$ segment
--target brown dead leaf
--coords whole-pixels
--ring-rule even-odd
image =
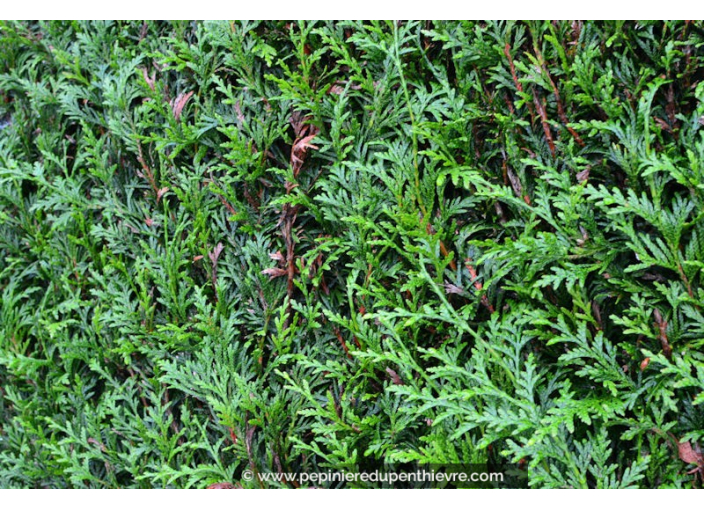
[[[450,283],[446,283],[444,286],[447,294],[460,294],[464,293],[464,289],[456,285]]]
[[[95,438],[90,437],[89,436],[88,441],[89,444],[93,444],[99,447],[99,448],[103,453],[107,452],[107,449],[105,445],[101,442],[95,439]]]
[[[362,88],[361,85],[345,81],[337,80],[328,90],[328,94],[332,94],[339,95],[343,93],[347,85],[350,84],[349,87],[352,90],[359,90]]]
[[[155,89],[155,73],[154,71],[150,77],[147,73],[147,72],[146,68],[142,68],[142,73],[145,80],[148,85],[153,92]]]
[[[318,128],[313,127],[313,134],[297,139],[292,147],[291,157],[291,161],[294,171],[294,176],[297,176],[305,160],[306,152],[310,149],[317,150],[319,147],[310,143],[317,135],[319,131]]]
[[[227,482],[220,482],[218,483],[214,483],[207,487],[207,489],[238,489],[238,487],[237,487],[231,483]]]
[[[224,248],[222,244],[223,243],[218,243],[218,244],[208,255],[213,265],[216,265],[219,257]]]
[[[309,149],[317,150],[318,146],[312,144],[311,141],[319,134],[319,129],[310,123],[311,119],[309,116],[305,116],[300,112],[294,112],[291,117],[290,121],[295,133],[295,139],[291,149],[291,163],[295,177],[299,173],[304,163],[306,154]]]
[[[300,137],[306,126],[306,121],[307,123],[308,118],[299,111],[295,111],[291,116],[290,121],[295,133],[296,138]]]
[[[585,168],[587,169],[583,170],[576,175],[577,180],[580,184],[588,180],[590,173],[590,168]]]
[[[329,94],[341,95],[344,91],[344,87],[341,86],[336,84],[333,84],[328,91]]]
[[[170,104],[176,121],[179,121],[183,109],[189,100],[193,95],[193,91],[186,93],[180,93]]]
[[[212,263],[212,267],[211,280],[214,290],[218,289],[217,288],[217,263],[220,255],[223,250],[223,246],[222,243],[218,243],[218,244],[208,255]],[[217,302],[217,291],[215,294],[215,299]]]
[[[650,363],[650,359],[651,358],[648,357],[644,358],[640,365],[640,370],[641,372],[645,370],[649,364]]]
[[[272,279],[277,277],[284,276],[288,274],[288,271],[284,269],[274,267],[276,268],[269,268],[262,271],[262,274],[268,275]]]
[[[236,100],[234,107],[238,121],[243,125],[245,121],[245,117],[242,112],[241,107],[239,99],[237,102]]]
[[[245,440],[245,444],[249,459],[251,464],[253,465],[252,454],[252,447],[253,437],[257,426],[247,426],[246,429]],[[251,398],[255,398],[254,394],[250,394]]]
[[[312,149],[317,150],[319,147],[310,143],[311,140],[317,136],[319,129],[315,128],[310,131],[314,131],[314,133],[310,135],[297,140],[294,146],[296,152],[305,154],[308,149]]]
[[[672,129],[670,126],[666,121],[661,118],[657,117],[654,117],[654,119],[660,128],[664,131],[672,133]]]
[[[161,198],[165,193],[169,191],[169,188],[167,187],[163,187],[157,191],[157,204],[158,204]]]
[[[390,376],[394,384],[398,385],[402,385],[404,384],[402,380],[398,374],[394,370],[390,368],[386,368],[386,371]]]
[[[693,448],[689,441],[685,442],[678,442],[678,447],[679,455],[680,459],[686,463],[691,464],[695,464],[699,466],[704,466],[704,456],[700,450],[699,452],[699,448]]]
[[[507,175],[511,185],[515,193],[519,197],[521,197],[523,193],[523,187],[521,182],[517,176],[513,172],[511,169],[507,169]]]

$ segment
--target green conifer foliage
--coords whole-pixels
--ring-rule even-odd
[[[307,473],[429,464],[517,465],[524,474],[513,485],[525,487],[701,487],[704,475],[704,28],[701,22],[0,22],[0,487],[194,487],[226,482],[247,487],[295,487],[294,483],[242,479],[242,473]],[[329,485],[366,488],[371,481]]]

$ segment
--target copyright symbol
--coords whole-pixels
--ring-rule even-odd
[[[254,478],[254,473],[250,470],[245,470],[242,474],[242,476],[243,480],[248,481],[252,481]]]

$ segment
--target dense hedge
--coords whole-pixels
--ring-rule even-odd
[[[261,473],[375,469],[387,463],[518,465],[527,476],[516,484],[537,487],[687,487],[701,485],[704,468],[704,24],[699,22],[530,22],[22,23],[2,22],[0,34],[0,487],[204,487],[221,481],[251,487],[277,484],[240,480],[245,468]]]

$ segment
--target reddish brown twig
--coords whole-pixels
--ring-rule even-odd
[[[538,94],[534,89],[533,94],[534,103],[540,117],[544,132],[552,155],[555,156],[556,151],[547,116],[544,104],[540,99]]]
[[[509,43],[505,43],[504,53],[508,60],[512,77],[515,85],[519,92],[523,92],[523,88],[521,83],[519,82],[516,71],[513,59],[510,53],[511,48]]]
[[[557,105],[558,115],[561,121],[565,127],[575,140],[582,148],[586,145],[579,135],[573,128],[568,125],[569,121],[566,115],[560,96],[558,89],[555,84],[549,72],[544,65],[544,70],[549,80],[556,98]]]
[[[137,140],[138,155],[137,159],[142,167],[142,172],[137,171],[137,175],[141,178],[146,178],[152,189],[155,195],[155,196],[159,197],[159,189],[156,182],[153,172],[146,162],[143,153],[141,143]]]
[[[465,265],[469,272],[470,276],[474,282],[473,284],[476,290],[481,292],[483,288],[482,282],[478,281],[478,276],[476,270],[472,264],[472,259],[468,257],[465,261]],[[495,313],[494,307],[490,304],[486,295],[484,294],[481,298],[481,304],[487,308],[491,314]]]
[[[569,122],[566,115],[560,96],[559,91],[548,69],[542,54],[537,45],[534,47],[534,51],[541,68],[548,80],[555,95],[559,117],[562,122],[578,144],[581,146],[585,145],[581,138],[575,130],[568,126]]]
[[[213,287],[215,301],[218,302],[217,289],[217,268],[218,260],[224,248],[222,243],[218,243],[212,251],[208,253],[208,256],[211,261],[212,267],[211,279]]]
[[[441,253],[443,257],[447,257],[450,253],[447,249],[443,241],[439,239],[440,249]],[[435,235],[436,232],[430,223],[427,223],[426,230],[427,234],[431,235]],[[457,267],[455,262],[452,258],[449,263],[450,268],[454,271],[456,271]]]
[[[309,149],[317,150],[319,147],[310,143],[319,134],[319,128],[310,123],[310,117],[303,117],[300,112],[294,112],[291,118],[291,122],[296,136],[291,148],[291,154],[290,159],[293,171],[294,177],[298,176],[305,161],[306,155]]]
[[[342,336],[341,332],[340,332],[339,328],[335,327],[334,328],[334,332],[342,347],[344,351],[346,356],[350,359],[352,359],[352,357],[349,351],[349,349],[346,342]]]
[[[669,360],[671,360],[672,354],[672,349],[669,343],[666,330],[668,323],[662,316],[658,309],[653,309],[653,315],[655,320],[655,324],[658,329],[659,333],[659,339],[661,343],[664,355]]]
[[[508,60],[512,78],[517,89],[519,93],[523,93],[523,87],[518,78],[516,70],[513,59],[510,53],[510,44],[506,43],[504,50],[504,54],[505,54]],[[531,104],[527,102],[527,106],[531,116],[531,122],[534,121],[535,113]],[[513,114],[513,107],[511,106],[509,100],[509,109]]]

